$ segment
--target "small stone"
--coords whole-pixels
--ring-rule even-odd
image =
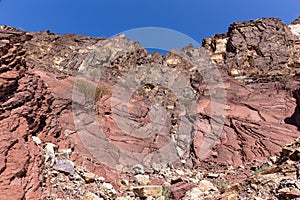
[[[297,200],[300,196],[300,191],[298,189],[292,188],[291,188],[290,192],[287,193],[288,198],[289,197],[293,197],[296,198],[297,196]]]
[[[183,170],[177,170],[175,171],[178,175],[183,176],[185,174]]]
[[[100,177],[97,179],[100,183],[104,183],[105,179],[104,177]]]
[[[222,200],[238,200],[238,194],[236,193],[229,192],[231,193],[226,193],[221,196],[223,196]]]
[[[169,104],[171,105],[167,105],[167,109],[172,110],[174,109],[174,104]]]
[[[230,75],[234,76],[238,76],[240,74],[238,70],[237,69],[233,69],[230,71]]]
[[[172,184],[171,189],[171,194],[174,199],[181,199],[186,195],[187,191],[188,191],[195,187],[195,185],[191,183],[183,181],[179,182],[178,182],[174,184]]]
[[[45,161],[46,163],[49,159],[52,160],[55,158],[55,153],[54,149],[56,148],[56,145],[51,143],[46,143],[44,150],[46,155]]]
[[[163,187],[161,186],[139,186],[137,187],[133,187],[133,192],[135,193],[136,197],[146,198],[150,196],[155,197],[153,198],[157,198],[163,195]]]
[[[241,165],[237,168],[241,169],[245,169],[245,166],[243,165]]]
[[[39,145],[43,142],[40,140],[41,139],[35,136],[32,136],[32,140],[34,141],[36,145]]]
[[[201,197],[203,193],[201,192],[199,188],[194,188],[192,189],[191,189],[189,193],[190,193],[190,198],[192,199],[196,199]]]
[[[199,190],[203,192],[210,191],[216,191],[218,190],[211,182],[206,180],[201,180],[203,181],[200,181],[198,186]]]
[[[152,163],[150,170],[151,168],[152,173],[159,173],[161,171],[162,167],[160,164],[158,164],[154,163],[153,165]]]
[[[57,160],[54,166],[53,165],[53,169],[54,169],[61,172],[67,173],[73,175],[75,170],[74,169],[74,163],[72,161],[68,160]]]
[[[211,178],[215,178],[219,177],[219,174],[210,173],[206,175],[208,176],[206,177]]]
[[[145,175],[139,174],[135,176],[134,177],[134,181],[141,185],[147,185],[149,183],[149,179],[150,179],[149,175]]]
[[[70,149],[62,149],[64,150],[60,150],[62,151],[58,153],[54,156],[58,159],[61,160],[66,159],[70,159],[70,154],[71,156],[72,150]]]
[[[84,172],[82,176],[83,176],[83,180],[84,179],[86,183],[90,183],[95,181],[97,179],[97,175],[93,173],[89,172]]]
[[[109,183],[103,183],[102,185],[102,189],[105,195],[108,195],[109,199],[115,199],[116,197],[116,192],[112,185]]]
[[[288,160],[285,162],[289,165],[294,165],[295,161],[289,160]]]
[[[103,183],[103,187],[108,190],[113,190],[114,189],[112,185],[109,183]]]
[[[104,199],[99,197],[95,194],[90,192],[88,192],[84,195],[83,200],[102,200]]]
[[[256,190],[258,189],[258,186],[257,185],[252,183],[253,184],[250,184],[251,187]]]
[[[136,165],[132,167],[133,172],[136,174],[144,174],[145,173],[143,165],[139,164],[136,164]]]
[[[172,187],[170,186],[172,185],[168,182],[164,182],[164,184],[163,185],[168,188]]]
[[[194,184],[198,184],[199,180],[192,178],[187,179],[190,181],[188,182],[192,182]]]
[[[270,156],[270,160],[274,163],[276,163],[277,159],[277,157],[276,156],[272,156],[271,158]]]
[[[278,193],[283,194],[290,192],[290,189],[288,188],[282,188],[278,190]]]

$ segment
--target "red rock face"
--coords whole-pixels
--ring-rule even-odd
[[[294,140],[296,137],[300,136],[297,127],[286,123],[286,119],[293,115],[296,104],[294,99],[290,96],[290,92],[281,89],[276,83],[256,84],[247,87],[231,78],[224,78],[227,91],[226,118],[222,134],[213,148],[208,160],[219,163],[225,163],[237,166],[256,160],[263,160],[263,159],[279,153],[281,149],[282,145]],[[196,133],[198,139],[194,139],[194,145],[196,156],[201,158],[201,151],[203,136],[203,126],[208,122],[203,118],[199,118],[197,122],[199,129]],[[201,113],[208,113],[209,105],[207,97],[202,99],[199,107]]]
[[[0,117],[0,153],[1,160],[0,179],[0,196],[12,199],[34,199],[41,195],[42,190],[40,185],[43,181],[43,157],[41,151],[33,142],[31,136],[40,132],[52,130],[53,134],[58,133],[54,124],[51,128],[47,122],[51,121],[49,114],[52,98],[43,82],[34,74],[29,72],[24,57],[25,53],[22,43],[26,40],[31,38],[25,32],[13,31],[4,31],[0,30],[0,46],[1,50],[0,65],[0,80],[1,84],[0,88],[1,100]]]
[[[232,24],[229,33],[215,36],[203,43],[213,59],[218,65],[219,78],[212,69],[215,64],[205,57],[206,53],[203,49],[186,48],[181,51],[174,51],[162,56],[157,53],[150,55],[138,44],[123,38],[97,39],[82,36],[68,35],[61,36],[45,32],[31,34],[7,28],[0,30],[0,160],[0,196],[9,196],[13,199],[38,199],[44,191],[52,189],[50,177],[45,178],[43,149],[33,142],[32,136],[38,136],[43,144],[47,142],[55,143],[59,150],[71,148],[72,152],[70,159],[76,164],[104,178],[118,189],[117,181],[125,175],[121,172],[113,169],[118,164],[119,152],[108,148],[97,152],[100,157],[92,153],[80,134],[81,127],[76,126],[76,116],[71,107],[79,104],[85,108],[92,105],[96,108],[93,112],[95,119],[84,112],[78,114],[87,122],[85,128],[90,128],[96,131],[101,127],[107,140],[102,140],[104,148],[109,143],[120,149],[145,155],[142,159],[150,166],[155,161],[146,159],[148,154],[158,151],[171,142],[177,145],[176,151],[186,151],[174,160],[174,166],[179,166],[177,160],[182,159],[188,168],[232,165],[236,167],[258,160],[262,160],[279,153],[283,145],[292,141],[299,136],[300,119],[299,114],[300,96],[295,57],[299,53],[295,47],[298,41],[284,23],[273,18]],[[137,69],[144,65],[176,71],[181,75],[170,76],[164,81],[177,85],[172,80],[184,78],[188,81],[188,87],[194,94],[196,104],[189,110],[182,110],[179,106],[180,101],[173,87],[167,87],[157,83],[144,83],[133,91],[128,102],[122,100],[127,95],[126,87],[115,89],[121,78],[133,69]],[[85,98],[82,104],[72,96],[77,72],[95,70],[83,81],[90,82],[96,78],[99,66],[103,69],[101,80],[95,83],[99,95],[92,104],[88,104]],[[172,184],[172,193],[175,199],[181,199],[187,190],[193,188],[191,183]],[[136,129],[128,134],[116,121],[117,117]],[[185,143],[181,141],[180,134],[187,133],[192,136],[192,140]],[[182,121],[193,127],[183,131],[178,127]],[[118,110],[118,103],[128,106],[128,113]],[[164,119],[159,109],[151,111],[153,105],[164,107]],[[152,69],[153,77],[162,77],[162,74]],[[114,167],[108,165],[103,159],[112,160]],[[93,134],[87,132],[90,142],[94,142]],[[285,73],[290,67],[295,67],[294,73]],[[206,67],[197,72],[193,69],[201,65]],[[149,71],[132,78],[143,78]],[[165,151],[163,158],[167,158],[171,152]],[[159,132],[154,129],[158,123],[161,128]],[[89,61],[88,69],[84,69],[86,61]],[[277,38],[282,46],[275,45]],[[125,157],[130,165],[131,157]],[[113,58],[109,54],[119,55]],[[94,122],[98,123],[99,127],[94,126]],[[107,53],[108,45],[111,52]]]

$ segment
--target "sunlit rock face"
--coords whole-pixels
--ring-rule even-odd
[[[230,75],[246,79],[244,78],[257,79],[264,79],[264,77],[277,76],[294,75],[298,73],[299,62],[298,58],[299,50],[299,25],[296,21],[289,25],[283,23],[280,19],[274,18],[264,18],[243,22],[238,22],[231,24],[226,34],[218,34],[210,38],[203,40],[204,47],[210,52],[212,59],[218,64],[223,64]]]
[[[0,115],[0,153],[1,160],[0,181],[0,195],[3,197],[9,197],[12,199],[25,199],[35,198],[42,194],[42,190],[41,185],[43,181],[43,157],[42,153],[38,147],[33,141],[32,136],[41,135],[46,135],[50,138],[56,135],[59,136],[61,130],[57,123],[57,119],[53,112],[55,109],[52,107],[53,97],[43,81],[34,73],[30,72],[25,59],[25,53],[24,42],[33,38],[25,32],[16,30],[10,27],[2,26],[0,29]]]
[[[79,191],[72,198],[102,195],[108,199],[113,198],[128,186],[127,182],[120,184],[121,177],[125,179],[135,172],[131,171],[131,166],[138,163],[137,168],[147,174],[141,177],[148,179],[143,184],[158,183],[162,177],[171,185],[171,191],[175,199],[183,198],[186,192],[199,183],[200,179],[190,181],[184,171],[177,170],[183,167],[193,170],[198,167],[204,170],[215,166],[219,169],[226,170],[231,167],[248,166],[279,154],[285,144],[291,142],[300,135],[299,128],[300,121],[299,108],[300,27],[299,18],[289,25],[276,18],[263,18],[245,22],[237,22],[230,25],[227,33],[215,35],[203,41],[203,47],[195,48],[188,46],[181,50],[173,50],[164,56],[157,53],[150,54],[137,42],[132,41],[123,35],[108,39],[83,36],[73,34],[59,35],[47,31],[29,33],[5,26],[0,26],[0,138],[0,157],[3,161],[0,167],[0,195],[5,196],[14,194],[13,199],[31,198],[42,195],[53,198],[63,198],[63,191]],[[167,172],[163,176],[159,176],[155,164],[169,159],[172,154],[178,159],[168,160],[161,171]],[[250,167],[241,168],[240,174],[247,174]],[[182,176],[182,181],[174,178],[176,174]],[[130,184],[139,184],[129,178]],[[219,177],[215,173],[208,177]],[[97,134],[101,128],[102,135]],[[124,156],[124,152],[131,152]],[[140,85],[134,85],[139,81]]]

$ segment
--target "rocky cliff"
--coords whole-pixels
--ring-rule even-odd
[[[289,76],[298,74],[299,64],[299,19],[288,25],[276,18],[263,18],[261,19],[254,20],[247,22],[238,22],[231,24],[226,34],[218,34],[210,38],[203,40],[203,46],[210,52],[212,60],[222,65],[226,66],[226,69],[230,75],[244,79],[251,77],[254,79],[262,79],[265,77]]]
[[[0,27],[0,138],[0,153],[2,162],[0,169],[0,194],[7,199],[132,199],[152,197],[156,199],[231,199],[269,198],[291,198],[300,196],[300,188],[297,184],[298,171],[298,141],[284,148],[286,144],[293,142],[300,134],[298,129],[300,125],[299,109],[300,25],[299,18],[289,25],[276,18],[264,18],[245,22],[233,23],[225,34],[219,34],[204,40],[201,48],[186,47],[181,50],[173,50],[164,56],[157,53],[150,54],[138,43],[130,40],[121,35],[113,38],[95,38],[71,34],[59,35],[47,31],[39,32],[26,32],[5,26]],[[289,168],[290,175],[284,175]],[[272,184],[264,184],[271,180]]]

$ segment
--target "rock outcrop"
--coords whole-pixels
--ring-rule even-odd
[[[93,48],[98,43],[105,39],[103,38],[92,38],[90,37],[72,34],[59,35],[51,33],[50,31],[44,31],[40,32],[36,32],[30,33],[32,39],[26,42],[26,60],[33,65],[43,68],[48,71],[57,71],[63,74],[71,74],[75,75],[78,69],[82,63],[86,56]]]
[[[5,30],[4,27],[0,29],[0,87],[0,99],[1,103],[0,112],[0,155],[1,159],[0,182],[0,195],[9,199],[35,199],[40,196],[42,192],[41,185],[43,181],[43,157],[42,153],[38,147],[33,141],[32,136],[45,134],[54,137],[58,137],[60,133],[59,125],[57,127],[55,116],[51,114],[53,98],[44,83],[38,76],[33,73],[29,72],[29,67],[25,60],[25,55],[24,42],[31,39],[31,36],[26,33],[12,29]]]
[[[272,77],[278,79],[282,76],[291,76],[299,73],[299,62],[298,58],[299,50],[299,32],[297,23],[297,19],[292,25],[287,25],[279,19],[275,18],[261,18],[263,19],[252,20],[248,22],[238,22],[231,24],[226,34],[219,34],[207,39],[203,39],[203,45],[210,53],[215,62],[224,66],[230,75],[244,79],[250,77],[252,81],[262,80],[268,76],[268,80]]]
[[[128,199],[151,197],[156,198],[191,199],[204,198],[237,199],[238,194],[248,199],[250,193],[244,189],[250,186],[255,191],[264,191],[260,198],[298,197],[299,193],[294,171],[292,181],[284,181],[284,175],[277,174],[269,188],[261,189],[263,182],[271,179],[267,174],[285,173],[284,169],[291,168],[290,159],[298,163],[298,142],[283,150],[283,146],[300,136],[300,102],[299,82],[300,28],[299,19],[288,25],[275,18],[265,18],[244,22],[233,23],[226,34],[219,34],[204,40],[201,48],[186,47],[181,50],[173,50],[164,56],[158,53],[150,54],[138,43],[120,36],[108,39],[87,37],[72,34],[58,35],[48,31],[29,33],[4,26],[0,27],[0,157],[3,161],[0,168],[0,195],[17,199],[60,198],[87,199],[116,199],[118,195]],[[276,161],[268,159],[281,153],[281,157]],[[232,183],[246,181],[231,187]],[[261,169],[268,166],[267,172]]]

